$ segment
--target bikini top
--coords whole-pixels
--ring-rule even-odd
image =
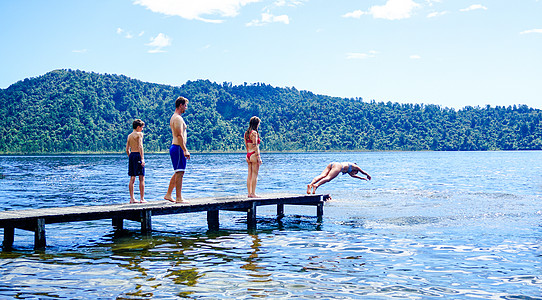
[[[341,172],[344,174],[342,175],[352,172],[352,164],[349,163],[348,166],[348,170],[345,172],[341,170]]]
[[[248,143],[253,143],[253,141],[249,138],[247,138],[246,141]],[[258,134],[258,137],[257,144],[260,144],[261,141]]]

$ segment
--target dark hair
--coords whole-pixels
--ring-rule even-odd
[[[246,141],[246,139],[248,139],[251,132],[254,131],[258,132],[258,127],[260,123],[260,119],[258,117],[254,116],[250,119],[249,123],[249,127],[245,133],[244,137]]]
[[[181,96],[177,98],[175,102],[175,108],[177,108],[181,105],[184,105],[189,102],[189,100],[182,96]]]
[[[133,124],[133,129],[137,129],[137,127],[142,126],[146,125],[145,124],[141,119],[136,119],[135,121],[134,119],[132,126]]]

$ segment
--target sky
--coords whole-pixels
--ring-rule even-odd
[[[27,78],[37,77],[56,69],[69,69],[106,74],[120,74],[143,81],[179,86],[190,80],[207,79],[216,83],[230,82],[235,85],[263,83],[278,87],[292,87],[317,94],[348,98],[361,97],[365,101],[435,104],[458,109],[467,106],[507,106],[517,104],[542,109],[542,0],[262,0],[0,0],[0,89]]]

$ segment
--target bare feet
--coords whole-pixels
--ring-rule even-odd
[[[139,203],[147,203],[147,201],[145,199],[141,199]]]
[[[259,198],[261,197],[255,194],[251,194],[253,195],[248,195],[248,198]]]
[[[311,188],[314,187],[310,184],[307,184],[307,194],[310,194]]]
[[[172,196],[168,194],[164,196],[164,199],[170,201],[174,203],[176,202],[172,197]]]
[[[138,203],[133,197],[132,200],[131,198],[129,203],[131,204]]]
[[[175,203],[191,203],[189,201],[181,198],[180,200],[175,201]]]
[[[315,194],[316,190],[318,187],[319,186],[312,185],[312,194]]]

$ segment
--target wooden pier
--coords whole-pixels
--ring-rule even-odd
[[[247,229],[256,229],[256,207],[266,205],[277,205],[277,217],[284,217],[284,205],[303,205],[316,206],[316,214],[319,220],[323,217],[323,203],[329,199],[329,195],[266,194],[259,198],[250,198],[238,196],[220,197],[213,197],[190,199],[190,203],[182,204],[176,204],[169,201],[153,201],[141,204],[123,204],[63,207],[6,211],[0,212],[0,228],[4,228],[3,250],[9,250],[13,248],[15,228],[34,232],[34,249],[44,249],[46,245],[45,224],[108,219],[112,219],[112,225],[120,231],[123,227],[124,220],[136,221],[141,223],[141,232],[148,235],[152,230],[151,216],[207,211],[208,230],[219,230],[219,210],[236,211],[242,211],[247,213]]]

